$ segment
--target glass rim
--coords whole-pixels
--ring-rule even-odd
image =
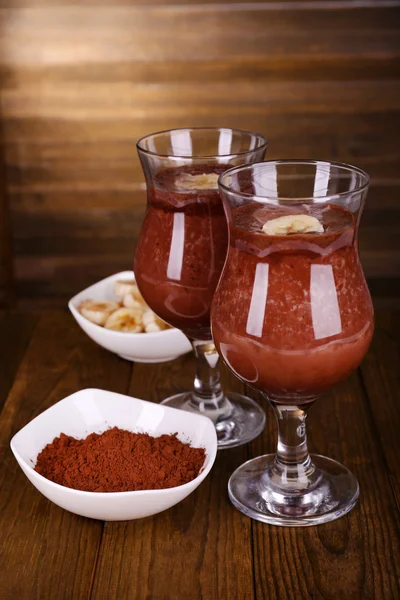
[[[181,128],[174,128],[162,130],[143,136],[136,142],[136,146],[137,150],[145,154],[161,158],[184,159],[206,159],[223,157],[224,158],[232,158],[252,154],[268,147],[268,139],[262,134],[249,130],[237,128],[223,127],[183,127]],[[236,153],[225,154],[195,155],[167,154],[158,153],[144,148],[141,143],[146,140],[156,136],[176,131],[224,131],[222,130],[248,134],[259,139],[262,143],[254,149],[244,151]]]
[[[236,166],[225,171],[218,177],[218,186],[225,192],[244,198],[257,200],[292,201],[309,202],[318,199],[320,202],[343,197],[363,192],[367,189],[370,183],[370,176],[362,169],[344,162],[313,159],[277,159],[273,160],[262,161],[246,165],[242,165]],[[223,183],[224,176],[228,176],[234,172],[252,169],[261,165],[281,165],[279,164],[308,165],[323,165],[336,167],[344,171],[348,171],[359,174],[365,181],[351,190],[323,196],[299,196],[287,197],[271,194],[263,196],[256,194],[243,192],[235,189]]]

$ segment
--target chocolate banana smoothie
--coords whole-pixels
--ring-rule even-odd
[[[264,205],[257,202],[251,202],[232,211],[230,227],[229,256],[213,304],[213,335],[218,351],[237,376],[277,400],[290,403],[292,398],[308,400],[345,378],[359,365],[371,341],[373,330],[373,308],[359,260],[356,239],[356,226],[353,214],[341,206],[330,204],[319,207],[318,203],[296,207]],[[317,223],[318,227],[307,233],[286,229],[286,235],[281,232],[288,224],[290,215],[307,222]]]
[[[225,260],[228,243],[227,226],[223,206],[218,193],[217,178],[227,167],[205,164],[198,166],[186,166],[161,170],[153,179],[153,185],[148,187],[148,206],[135,256],[134,267],[137,283],[143,296],[155,313],[171,325],[180,329],[190,338],[210,340],[210,306]]]

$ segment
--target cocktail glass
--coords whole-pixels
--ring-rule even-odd
[[[213,419],[217,431],[219,448],[226,448],[244,444],[258,435],[264,427],[265,413],[253,400],[237,393],[224,393],[221,388],[217,353],[212,339],[210,327],[210,305],[225,261],[228,244],[228,232],[225,214],[218,190],[217,177],[227,169],[237,165],[255,162],[263,159],[267,143],[263,136],[248,131],[220,128],[170,130],[153,134],[139,140],[137,147],[146,180],[148,196],[147,210],[136,249],[134,267],[137,284],[145,300],[155,313],[169,324],[182,330],[191,341],[197,360],[197,370],[193,390],[167,398],[163,403],[173,407],[201,413]]]
[[[355,370],[366,353],[373,334],[373,307],[358,255],[357,233],[369,183],[368,175],[356,167],[338,163],[317,161],[285,160],[266,162],[229,170],[218,179],[228,221],[230,240],[228,255],[212,306],[212,331],[217,350],[231,370],[243,381],[259,391],[272,405],[278,424],[278,453],[252,459],[237,469],[229,479],[230,500],[240,511],[257,520],[277,525],[311,525],[333,520],[348,512],[354,506],[359,494],[358,481],[347,468],[328,458],[307,453],[306,415],[313,402],[325,391]]]

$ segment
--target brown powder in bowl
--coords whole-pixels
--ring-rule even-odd
[[[183,443],[177,438],[177,434],[153,437],[145,433],[134,433],[114,427],[101,434],[92,433],[82,440],[75,439],[62,433],[43,449],[38,455],[35,470],[48,479],[58,484],[79,490],[94,492],[119,492],[139,490],[163,489],[181,485],[193,480],[200,472],[205,460],[205,449],[195,448]]]

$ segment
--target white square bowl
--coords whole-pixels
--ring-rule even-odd
[[[152,333],[133,333],[114,331],[95,324],[84,317],[78,310],[79,305],[86,299],[92,299],[96,301],[116,301],[121,300],[114,295],[114,288],[116,280],[134,280],[134,271],[124,271],[106,278],[77,294],[69,301],[68,306],[75,319],[80,326],[91,339],[104,348],[128,360],[147,363],[163,362],[172,360],[192,350],[191,344],[184,334],[177,329],[169,329]]]
[[[136,519],[156,514],[173,506],[193,492],[208,474],[215,460],[217,449],[217,440],[215,428],[211,420],[203,416],[130,397],[98,389],[87,389],[78,392],[57,403],[39,415],[17,433],[11,440],[11,449],[22,470],[34,486],[47,498],[62,508],[79,515],[91,518],[111,521]],[[160,490],[100,493],[80,491],[57,484],[45,478],[34,470],[37,456],[43,448],[61,433],[82,439],[92,432],[101,433],[113,426],[135,432],[144,432],[156,437],[165,434],[178,433],[178,438],[183,442],[190,442],[192,446],[205,448],[206,456],[202,471],[194,480],[181,486]]]

